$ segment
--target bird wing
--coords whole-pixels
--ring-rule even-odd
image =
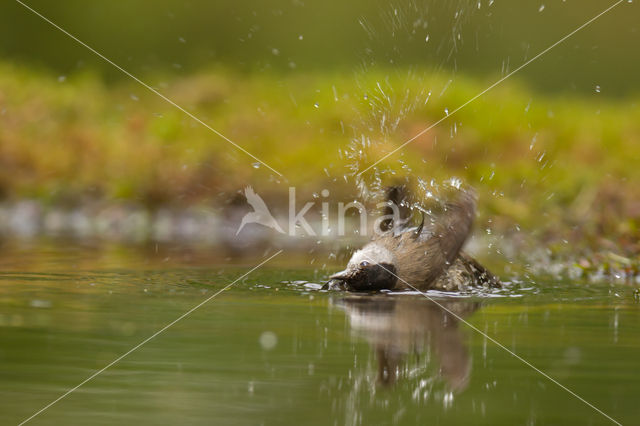
[[[471,191],[462,191],[446,204],[444,211],[436,220],[430,228],[429,232],[423,231],[416,236],[417,229],[405,231],[399,236],[388,235],[377,241],[394,254],[399,276],[405,281],[413,285],[425,288],[446,271],[456,258],[470,233],[475,211],[475,194]]]
[[[472,225],[475,217],[476,199],[475,193],[471,188],[464,190],[460,190],[451,201],[447,202],[443,217],[434,224],[434,232],[439,241],[439,245],[448,262],[452,264],[471,232]]]
[[[398,235],[410,227],[412,212],[410,206],[410,195],[406,185],[397,185],[386,188],[386,201],[385,206],[380,213],[384,216],[388,217],[381,222],[380,227],[381,235],[375,234],[373,240],[377,239],[381,236],[389,233],[393,235]],[[397,213],[397,217],[394,217],[394,213]]]

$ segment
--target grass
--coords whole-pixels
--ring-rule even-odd
[[[35,198],[51,204],[78,203],[91,199],[129,201],[154,206],[223,202],[249,183],[266,198],[284,193],[283,184],[295,186],[304,197],[328,187],[335,197],[355,197],[353,178],[344,179],[353,169],[362,169],[484,89],[490,82],[429,72],[378,70],[363,75],[315,74],[281,76],[267,73],[235,75],[223,69],[212,69],[190,76],[146,76],[144,80],[286,176],[282,179],[135,82],[107,85],[91,73],[61,77],[8,64],[0,64],[0,195],[5,199]],[[522,227],[551,245],[578,240],[593,246],[615,249],[624,255],[638,254],[640,231],[640,109],[637,99],[611,100],[598,93],[585,97],[550,97],[535,93],[511,79],[464,108],[381,164],[387,175],[408,173],[428,179],[443,179],[455,175],[476,188],[480,196],[480,226],[508,233]],[[367,172],[365,181],[373,182],[376,176]]]

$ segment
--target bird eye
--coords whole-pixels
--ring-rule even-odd
[[[359,265],[359,266],[363,268],[369,266],[369,262],[367,261],[361,261]]]

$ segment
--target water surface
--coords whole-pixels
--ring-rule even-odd
[[[535,283],[490,297],[451,298],[441,294],[432,294],[448,312],[420,295],[356,296],[316,290],[324,271],[286,255],[253,273],[32,420],[32,424],[333,424],[337,425],[470,424],[608,424],[612,422],[468,326],[461,319],[494,338],[621,423],[634,424],[638,417],[640,314],[634,286],[537,279]],[[0,413],[2,424],[17,424],[260,262],[259,258],[234,262],[217,253],[138,251],[123,249],[97,250],[85,247],[12,247],[0,251]]]

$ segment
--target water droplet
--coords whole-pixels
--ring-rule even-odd
[[[185,38],[181,37],[179,37],[178,40],[182,43],[186,43],[186,42]]]
[[[319,108],[319,104],[317,101],[315,104],[314,102],[314,107],[317,108]]]
[[[297,39],[302,41],[304,37],[302,36],[304,35],[300,35],[297,37],[299,38]]]
[[[64,75],[60,75],[57,80],[57,81],[61,83],[66,81],[66,76]]]
[[[602,92],[601,91],[601,87],[598,85],[595,86],[595,91],[598,93]]]
[[[542,12],[545,8],[545,5],[543,4],[539,7],[538,12]]]
[[[424,102],[425,106],[429,100],[432,93],[433,92],[429,91],[427,96]]]
[[[447,116],[449,115],[449,111],[448,108],[445,108],[444,111]]]
[[[427,34],[425,38],[425,42],[428,42],[430,38],[431,37]]]
[[[278,56],[280,53],[279,49],[275,48],[274,47],[271,51],[274,56]]]
[[[261,163],[259,162],[254,162],[253,164],[252,162],[252,167],[256,169],[258,169],[260,167]]]
[[[266,331],[261,334],[259,338],[259,342],[263,349],[267,350],[271,350],[272,349],[276,346],[277,342],[277,338],[276,334],[270,331]]]
[[[134,94],[130,94],[130,98],[134,101],[139,101],[139,98]]]

